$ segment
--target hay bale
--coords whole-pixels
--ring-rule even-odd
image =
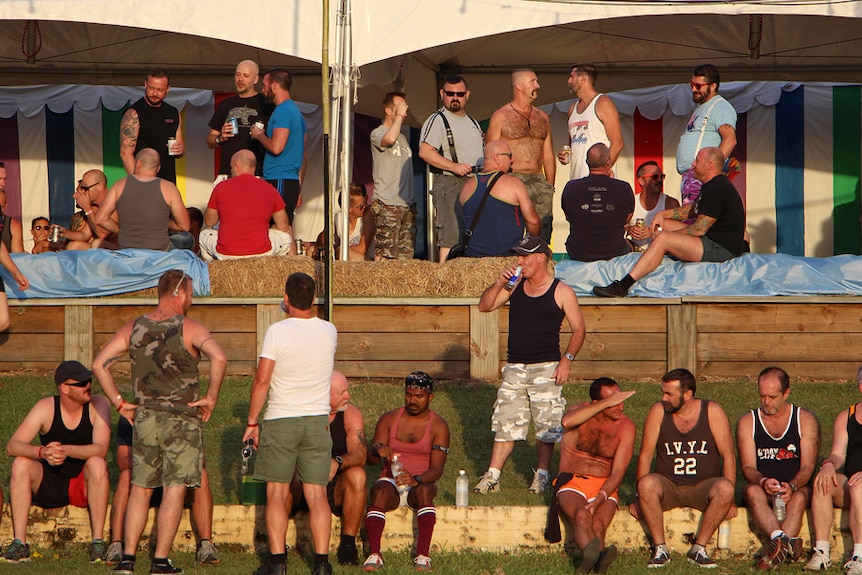
[[[388,260],[376,262],[333,262],[333,297],[478,297],[498,276],[501,269],[515,264],[516,258],[512,256],[489,258],[461,258],[442,264],[421,260]],[[209,264],[212,297],[281,297],[285,280],[292,272],[304,272],[314,277],[318,285],[318,295],[322,295],[323,265],[304,256],[265,256],[245,259],[215,261]]]

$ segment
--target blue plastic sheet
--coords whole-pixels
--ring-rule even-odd
[[[84,251],[68,251],[37,254],[12,254],[12,259],[29,281],[31,286],[23,292],[6,269],[0,265],[0,276],[4,281],[7,297],[20,299],[35,298],[68,298],[115,295],[155,287],[161,275],[171,269],[185,270],[193,280],[194,295],[207,296],[210,292],[209,270],[206,264],[188,250],[159,251],[138,249],[114,250],[92,249]]]
[[[740,257],[721,263],[685,263],[665,258],[657,269],[635,284],[629,292],[629,297],[669,298],[691,296],[712,296],[721,297],[744,296],[849,295],[862,295],[862,256],[843,255],[826,258],[797,257],[780,254],[745,254]],[[578,296],[591,296],[592,287],[606,285],[625,276],[633,267],[640,254],[632,253],[606,261],[585,263],[566,260],[558,263],[555,269],[556,276],[574,289]]]

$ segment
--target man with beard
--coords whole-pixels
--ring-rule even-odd
[[[244,60],[236,66],[234,78],[237,94],[221,101],[209,122],[210,131],[206,141],[209,149],[220,149],[220,159],[218,175],[215,184],[227,179],[231,173],[230,163],[234,153],[247,148],[253,152],[257,161],[255,175],[261,176],[264,159],[264,150],[258,141],[252,139],[250,133],[252,126],[257,122],[267,123],[274,106],[261,94],[255,90],[259,77],[259,68],[256,62],[249,60]],[[234,133],[232,121],[236,120],[237,132]]]
[[[306,123],[299,109],[291,98],[292,77],[287,69],[279,68],[266,73],[263,82],[263,92],[266,99],[276,105],[265,130],[253,125],[250,129],[250,137],[261,145],[265,152],[263,164],[263,176],[271,185],[277,189],[285,203],[290,225],[293,225],[294,211],[302,205],[301,186],[305,170],[305,157]]]
[[[727,177],[722,174],[723,156],[719,148],[703,148],[698,153],[693,166],[695,174],[704,184],[702,193],[694,203],[660,212],[653,217],[653,241],[625,277],[606,286],[595,286],[592,291],[595,295],[601,297],[625,297],[633,284],[657,268],[666,254],[685,262],[722,262],[741,255],[744,249],[745,213],[739,194]],[[687,225],[683,221],[695,217],[694,223]]]
[[[645,251],[652,240],[652,225],[656,214],[664,210],[679,207],[679,201],[663,193],[663,187],[665,176],[657,162],[650,160],[641,164],[636,171],[636,177],[640,192],[636,195],[635,210],[629,221],[627,232],[635,250],[641,252]],[[643,220],[643,225],[637,225],[638,220]]]
[[[710,64],[703,64],[694,69],[690,82],[693,102],[697,105],[678,144],[676,159],[677,172],[681,175],[681,196],[683,205],[691,203],[698,197],[702,184],[692,170],[692,164],[699,150],[705,147],[718,147],[722,154],[722,168],[725,160],[729,158],[737,142],[736,135],[737,114],[732,105],[718,94],[720,79],[718,68]]]
[[[396,509],[400,505],[407,505],[416,510],[418,532],[414,564],[416,571],[431,571],[430,546],[436,519],[434,502],[437,492],[436,482],[442,475],[449,449],[450,434],[448,425],[444,419],[430,409],[430,404],[433,399],[433,379],[425,372],[415,371],[405,378],[405,406],[383,414],[377,424],[368,461],[371,465],[383,462],[381,476],[372,486],[365,524],[370,553],[363,565],[364,571],[374,571],[384,567],[380,549],[381,538],[385,525],[386,512]]]
[[[562,418],[563,435],[561,441],[560,474],[566,473],[570,479],[564,484],[557,483],[557,499],[561,512],[573,529],[575,542],[582,550],[583,558],[576,572],[587,573],[594,568],[596,573],[605,573],[618,554],[615,546],[605,547],[605,533],[619,506],[618,488],[632,458],[636,429],[632,420],[623,414],[623,402],[633,395],[635,391],[622,392],[614,379],[603,377],[592,382],[589,391],[590,401],[571,407]]]
[[[802,557],[803,540],[798,536],[804,515],[810,501],[812,490],[810,483],[819,451],[819,425],[816,417],[809,411],[787,402],[790,391],[789,375],[780,367],[768,367],[759,374],[757,382],[761,406],[743,415],[737,423],[737,440],[741,471],[746,480],[743,494],[754,528],[771,538],[765,552],[755,564],[758,569],[767,570],[780,565],[790,558],[795,561]],[[772,507],[779,497],[786,504],[786,517],[778,518]]]
[[[568,112],[568,130],[571,149],[568,154],[563,150],[557,155],[562,164],[571,164],[570,180],[578,179],[588,176],[590,171],[586,163],[588,150],[596,143],[603,143],[610,148],[610,168],[615,164],[623,147],[623,143],[618,111],[612,100],[607,96],[598,92],[594,87],[599,74],[594,64],[587,63],[573,65],[567,81],[569,90],[577,98],[571,105]]]
[[[160,162],[159,177],[176,185],[176,159],[185,155],[185,149],[180,114],[176,108],[164,101],[170,89],[170,80],[168,72],[162,68],[155,68],[149,72],[145,82],[145,96],[133,104],[123,115],[120,126],[120,155],[127,174],[134,174],[136,156],[141,149],[152,148],[159,153]]]
[[[503,140],[509,144],[512,152],[512,163],[513,175],[521,180],[527,188],[531,200],[539,216],[541,224],[540,236],[549,244],[553,219],[553,201],[556,161],[554,154],[549,119],[546,113],[533,106],[533,102],[538,98],[539,83],[536,75],[532,70],[521,69],[513,72],[511,78],[513,99],[493,113],[489,121],[486,137],[486,141]]]
[[[716,564],[707,554],[705,547],[722,521],[736,516],[737,510],[734,501],[736,462],[730,426],[724,410],[715,402],[695,398],[696,379],[690,371],[681,368],[669,371],[662,378],[662,399],[651,407],[644,424],[642,446],[637,465],[637,501],[631,504],[629,510],[632,516],[644,522],[654,543],[654,553],[647,568],[663,568],[671,559],[665,540],[663,512],[678,507],[692,507],[704,512],[693,544],[686,557],[701,568],[716,568]],[[655,455],[655,468],[650,470]]]
[[[455,209],[456,196],[467,180],[469,174],[481,168],[483,153],[483,132],[477,121],[466,113],[466,107],[470,94],[465,80],[459,76],[448,76],[440,90],[440,96],[443,106],[428,118],[422,128],[418,156],[428,163],[434,176],[432,194],[435,200],[435,222],[440,263],[445,261],[451,247],[459,241]]]
[[[512,245],[517,244],[524,236],[525,228],[531,235],[539,233],[540,225],[538,217],[524,185],[520,180],[508,174],[511,169],[512,153],[506,142],[497,140],[488,143],[484,152],[484,166],[481,172],[467,179],[459,195],[456,211],[462,224],[461,235],[463,241],[469,239],[464,255],[471,257],[503,257],[510,254]],[[470,237],[466,238],[467,230],[472,230]],[[473,222],[478,213],[479,217],[474,227]],[[483,205],[481,214],[478,208]]]

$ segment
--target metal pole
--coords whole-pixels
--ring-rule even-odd
[[[352,178],[352,133],[353,79],[351,0],[343,0],[344,8],[344,21],[342,51],[342,82],[345,89],[342,95],[340,163],[341,171],[341,178],[339,191],[341,199],[341,211],[340,215],[342,235],[340,247],[340,259],[344,261],[348,259],[349,244],[348,239],[350,235],[348,210],[350,206],[349,193],[349,185]]]
[[[333,316],[332,287],[332,267],[333,242],[331,226],[332,216],[331,196],[329,172],[329,124],[330,120],[329,89],[329,0],[323,0],[322,28],[321,67],[323,119],[323,157],[324,165],[323,169],[324,207],[325,214],[324,229],[324,234],[327,244],[326,253],[323,259],[324,275],[324,296],[325,302],[324,319],[331,321]]]

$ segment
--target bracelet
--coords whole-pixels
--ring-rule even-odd
[[[37,450],[37,459],[42,459],[42,456],[43,446],[39,446]]]
[[[791,492],[795,492],[799,489],[798,488],[795,484],[791,482],[787,482],[790,488],[791,488]]]
[[[220,135],[221,134],[217,135],[215,139],[215,143],[218,145],[220,145],[222,144],[222,140]]]
[[[763,488],[765,489],[763,483],[768,480],[768,477],[764,476],[763,476],[759,482],[759,485]]]
[[[257,427],[260,425],[257,423],[247,423],[247,427],[251,427],[252,428]]]
[[[126,402],[121,397],[120,402],[116,407],[116,409],[119,413],[122,409],[126,404]]]

